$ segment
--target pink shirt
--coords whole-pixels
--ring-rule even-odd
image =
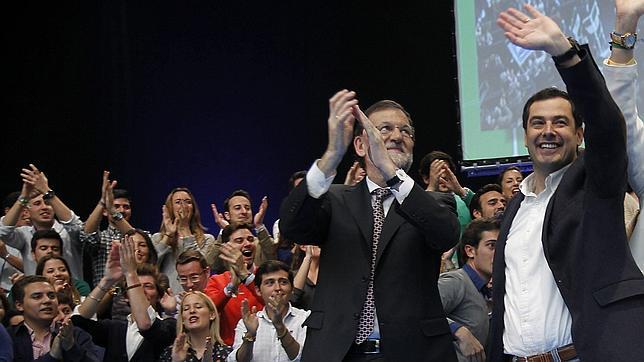
[[[52,338],[51,331],[47,333],[42,340],[36,340],[36,334],[32,328],[25,322],[24,324],[28,331],[32,342],[33,358],[35,360],[49,353],[51,346],[51,336]]]

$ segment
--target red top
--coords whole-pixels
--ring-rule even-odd
[[[234,342],[235,330],[237,324],[241,317],[241,306],[244,299],[248,299],[249,308],[256,307],[258,311],[264,308],[264,304],[262,298],[256,293],[254,282],[249,287],[244,284],[240,284],[236,297],[229,297],[224,294],[224,288],[231,280],[231,275],[229,271],[223,273],[211,276],[206,287],[204,292],[210,297],[216,306],[220,316],[220,334],[223,340],[227,345],[232,346]]]

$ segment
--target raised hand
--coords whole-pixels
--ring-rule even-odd
[[[358,120],[364,129],[363,134],[368,141],[367,155],[365,156],[370,158],[375,167],[379,170],[383,177],[387,180],[394,176],[397,168],[388,153],[381,135],[377,128],[373,124],[369,118],[368,118],[356,104],[352,109],[354,117]]]
[[[358,161],[354,161],[345,178],[344,185],[352,186],[357,184],[358,183],[363,179],[366,174],[367,173],[363,170]]]
[[[248,276],[248,271],[246,265],[244,265],[243,256],[240,250],[232,246],[228,243],[224,243],[221,247],[219,257],[220,258],[228,263],[229,269],[231,273],[232,281],[235,286],[239,284],[241,280],[245,279],[246,276]]]
[[[168,288],[160,300],[160,303],[164,311],[165,311],[169,314],[173,314],[176,312],[177,302],[177,301],[173,293],[171,288]]]
[[[260,227],[263,223],[264,218],[267,210],[268,204],[268,197],[264,196],[262,199],[259,209],[255,215],[253,221],[256,228]]]
[[[44,173],[39,170],[35,165],[29,164],[30,169],[24,168],[22,169],[20,174],[23,182],[30,184],[38,193],[43,194],[50,190],[48,183],[48,180]]]
[[[320,169],[325,175],[329,176],[335,173],[337,166],[342,159],[353,139],[353,129],[355,118],[352,112],[352,107],[358,104],[358,100],[355,98],[356,92],[345,90],[338,91],[329,101],[328,135],[329,137],[327,148],[318,165]]]
[[[61,322],[59,331],[56,337],[60,342],[60,346],[65,352],[71,349],[74,343],[73,325],[71,321],[71,316],[68,316]]]
[[[107,282],[111,285],[122,278],[123,272],[120,262],[120,242],[115,240],[111,243],[111,249],[108,255],[108,258],[105,267],[105,277]]]
[[[258,318],[256,314],[257,310],[256,305],[249,309],[249,304],[247,298],[242,301],[241,309],[242,319],[245,326],[249,335],[255,336],[256,335],[259,324]]]
[[[126,235],[123,244],[121,244],[119,248],[120,264],[124,273],[129,274],[135,273],[138,265],[136,260],[134,243],[129,235]]]
[[[523,48],[533,50],[541,50],[545,51],[551,55],[560,55],[570,48],[570,44],[557,24],[550,18],[542,14],[535,8],[526,3],[524,7],[529,14],[528,15],[516,9],[511,8],[501,13],[497,19],[497,25],[505,31],[505,36],[514,44]]]
[[[270,296],[265,306],[265,310],[267,315],[271,320],[275,326],[283,325],[283,320],[284,316],[282,314],[283,307],[288,304],[288,300],[285,294],[279,291],[275,294]]]
[[[186,342],[187,337],[185,333],[179,333],[175,339],[172,350],[172,362],[183,362],[186,360],[188,351],[188,345]]]
[[[211,208],[213,215],[215,221],[218,226],[222,229],[229,225],[229,222],[224,218],[222,214],[218,212],[216,205],[213,203],[211,203]]]
[[[174,238],[177,232],[177,228],[178,220],[175,216],[175,219],[173,221],[169,211],[165,205],[163,205],[162,208],[162,217],[165,230],[165,234],[171,239],[175,239]]]
[[[635,22],[644,14],[644,0],[615,0],[616,15],[618,19],[622,19],[625,17],[634,18]]]

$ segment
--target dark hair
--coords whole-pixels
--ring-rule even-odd
[[[208,264],[204,256],[200,251],[194,250],[186,250],[179,255],[176,260],[175,267],[179,265],[184,265],[194,261],[198,261],[202,269],[208,268]]]
[[[481,211],[480,199],[483,194],[494,191],[498,192],[502,195],[502,188],[500,185],[493,183],[495,184],[487,184],[482,187],[475,193],[470,202],[469,208],[471,216],[474,217],[474,211],[476,210]]]
[[[288,184],[288,190],[291,191],[295,186],[295,182],[296,180],[305,178],[306,176],[307,171],[305,170],[295,172],[289,179]]]
[[[454,162],[452,157],[448,154],[444,152],[435,150],[429,153],[422,158],[419,165],[419,174],[424,177],[429,177],[429,173],[431,164],[434,160],[443,160],[447,162],[450,169],[454,174],[457,174],[456,166]]]
[[[526,102],[523,109],[522,120],[523,129],[526,130],[528,121],[530,108],[534,102],[547,100],[555,98],[562,98],[569,102],[574,120],[575,124],[575,128],[579,128],[583,126],[583,120],[582,116],[578,112],[568,93],[559,89],[555,87],[550,87],[541,90],[531,96]]]
[[[230,199],[234,198],[232,197],[240,196],[245,197],[252,205],[252,201],[250,195],[247,191],[240,189],[235,191],[229,196],[229,197],[224,200],[224,211],[229,211],[229,205]]]
[[[121,198],[126,199],[131,203],[132,203],[128,191],[124,189],[114,189],[113,192],[113,197],[114,199],[118,199]]]
[[[60,291],[56,293],[59,305],[64,304],[69,305],[72,310],[74,309],[76,305],[75,304],[71,295],[72,294],[62,291]]]
[[[257,269],[255,273],[255,277],[254,281],[256,286],[259,287],[261,286],[262,280],[264,274],[270,273],[282,270],[288,272],[288,279],[292,285],[294,277],[292,272],[288,265],[281,261],[277,260],[268,260],[261,264]]]
[[[500,226],[500,221],[496,219],[484,218],[479,218],[471,221],[464,230],[458,245],[458,252],[459,264],[463,265],[467,262],[468,258],[465,252],[465,246],[468,245],[477,248],[480,242],[482,233],[488,231],[492,231],[499,230]]]
[[[159,273],[158,268],[154,265],[148,263],[144,263],[137,266],[137,276],[149,276],[153,277],[155,282],[155,286],[157,290],[159,299],[163,296],[164,292],[165,292],[163,286],[161,285],[160,278],[161,274]]]
[[[137,235],[138,234],[142,236],[143,236],[146,242],[148,249],[148,259],[147,263],[151,264],[156,265],[158,260],[158,255],[154,245],[151,238],[147,232],[141,229],[137,228],[135,230]]]
[[[46,255],[40,259],[37,264],[35,272],[36,275],[43,275],[44,266],[47,261],[52,260],[58,260],[62,261],[66,268],[70,277],[70,284],[72,284],[72,278],[73,278],[71,270],[67,261],[63,257],[55,255]]]
[[[47,229],[45,230],[39,230],[34,233],[31,240],[31,249],[32,251],[36,250],[38,240],[43,239],[54,239],[58,240],[60,244],[59,246],[61,250],[61,255],[63,248],[63,241],[59,233],[52,229]]]
[[[3,210],[10,208],[14,205],[20,196],[21,192],[19,191],[14,191],[16,192],[12,192],[5,197],[3,201]]]
[[[40,275],[28,275],[21,278],[15,282],[11,289],[11,295],[14,301],[14,302],[18,302],[22,303],[24,299],[24,291],[27,285],[35,283],[44,282],[49,284],[49,280],[45,277]]]
[[[401,111],[405,116],[409,122],[410,126],[413,126],[413,122],[411,117],[408,111],[400,104],[392,100],[380,100],[367,108],[364,112],[367,117],[374,113],[378,111],[389,109],[396,109]],[[360,122],[356,120],[354,124],[353,134],[354,138],[362,134],[363,128]]]
[[[230,236],[236,231],[242,229],[246,229],[253,233],[254,229],[254,228],[251,224],[243,223],[241,224],[230,224],[223,229],[221,234],[221,238],[223,243],[230,241]]]
[[[515,166],[512,166],[505,168],[499,175],[497,182],[498,184],[502,184],[503,182],[504,175],[508,172],[512,171],[516,171],[520,173],[523,177],[523,175],[519,167]]]

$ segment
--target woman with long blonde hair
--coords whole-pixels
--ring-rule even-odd
[[[216,307],[207,295],[198,291],[190,291],[185,294],[182,300],[180,311],[177,317],[177,337],[173,345],[167,347],[161,354],[160,361],[190,361],[225,361],[232,349],[224,343],[220,336],[218,314]]]
[[[210,234],[205,233],[206,229],[201,223],[199,210],[194,197],[190,190],[184,187],[179,187],[172,190],[167,197],[162,209],[163,220],[159,232],[151,236],[158,254],[158,264],[160,271],[168,276],[170,286],[175,293],[180,293],[182,289],[178,281],[175,265],[177,256],[187,249],[197,250],[203,254],[210,266],[213,262],[215,238]]]

